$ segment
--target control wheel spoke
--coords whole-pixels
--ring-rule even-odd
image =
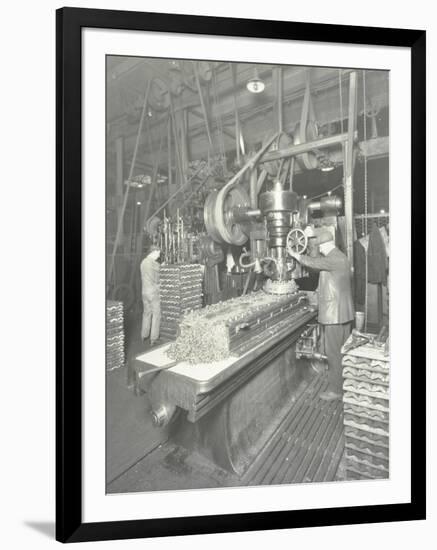
[[[289,232],[287,236],[287,250],[290,255],[293,253],[301,253],[305,252],[308,243],[308,239],[306,234],[301,229],[297,228],[292,228]]]

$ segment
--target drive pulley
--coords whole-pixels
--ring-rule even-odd
[[[248,193],[239,184],[229,187],[225,187],[219,191],[215,190],[210,193],[207,198],[204,205],[204,219],[206,228],[209,235],[217,242],[241,246],[248,240],[248,236],[245,230],[245,223],[237,220],[235,217],[235,211],[242,211],[250,209],[250,199]]]

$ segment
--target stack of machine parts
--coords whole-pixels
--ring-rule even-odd
[[[343,391],[346,469],[348,479],[377,479],[388,478],[389,474],[389,366],[388,343],[383,344],[370,335],[358,335],[353,333],[343,347]]]
[[[123,303],[118,301],[112,301],[108,300],[106,304],[106,370],[110,371],[123,366],[125,362],[125,358],[124,345],[125,341],[124,336],[124,324]]]
[[[160,269],[160,284],[161,316],[160,335],[165,339],[171,340],[176,338],[182,317],[188,312],[198,309],[202,307],[202,281],[203,277],[202,266],[197,264],[171,264],[169,265],[162,265]]]
[[[231,355],[238,356],[243,354],[268,338],[274,336],[289,325],[291,321],[309,307],[305,293],[298,292],[286,295],[274,295],[260,291],[254,293],[211,305],[186,315],[180,325],[180,335],[168,352],[170,357],[177,361],[187,361],[194,364],[199,363],[206,363],[223,359]]]

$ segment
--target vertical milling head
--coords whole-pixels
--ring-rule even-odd
[[[290,228],[291,213],[298,210],[298,198],[297,194],[291,191],[284,190],[280,181],[275,182],[271,191],[267,191],[261,194],[259,202],[262,215],[266,218],[269,237],[269,247],[273,248],[280,247],[285,248],[287,235]]]

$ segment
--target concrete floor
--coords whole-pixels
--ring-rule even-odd
[[[179,446],[167,441],[163,443],[107,486],[107,493],[144,492],[158,490],[181,490],[205,488],[213,488],[238,485],[239,481],[237,477],[216,466],[197,453],[190,452]]]
[[[125,368],[112,371],[107,376],[107,402],[106,449],[107,453],[106,476],[107,482],[110,482],[127,470],[139,460],[167,439],[167,433],[163,430],[157,429],[153,426],[149,412],[150,407],[148,402],[147,395],[137,396],[126,386],[127,373]]]
[[[152,425],[149,402],[146,394],[139,396],[134,394],[131,382],[131,368],[134,357],[147,349],[148,344],[142,342],[140,336],[141,317],[138,312],[126,315],[125,327],[126,341],[126,367],[107,372],[106,381],[106,450],[107,454],[106,477],[108,484],[122,474],[152,450],[165,441],[168,436],[166,430],[156,428]]]

